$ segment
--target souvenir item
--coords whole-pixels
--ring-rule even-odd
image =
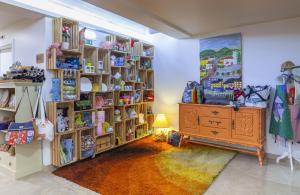
[[[141,91],[136,91],[134,94],[134,101],[138,103],[139,101],[140,103],[141,97]]]
[[[191,82],[188,82],[184,90],[182,98],[182,102],[185,103],[196,103],[194,95],[196,88],[200,87],[200,84],[195,81]]]
[[[75,104],[75,109],[76,111],[85,110],[91,109],[92,105],[91,101],[89,100],[78,100],[80,101],[76,101]]]
[[[70,39],[71,35],[70,32],[71,30],[69,26],[65,25],[64,24],[62,31],[63,42],[62,43],[62,49],[68,50],[70,45]]]
[[[83,135],[85,136],[81,136],[81,147],[82,157],[85,158],[89,157],[94,155],[95,141],[95,140],[92,135]]]
[[[85,124],[85,126],[91,127],[93,124],[92,117],[92,113],[90,112],[83,112],[82,114],[82,118]]]
[[[269,131],[270,133],[275,135],[276,136],[278,135],[286,140],[295,138],[294,137],[293,129],[292,127],[291,120],[291,116],[289,110],[288,103],[287,90],[286,85],[277,85],[276,88],[275,96],[271,115],[271,122]]]
[[[102,83],[101,90],[103,92],[107,92],[108,90],[108,88],[106,84]]]
[[[102,132],[106,134],[107,132],[107,130],[110,126],[111,125],[107,122],[103,122],[102,125],[102,130],[104,131]]]
[[[67,116],[66,118],[64,115],[64,110],[62,109],[57,109],[57,115],[56,119],[57,123],[57,131],[59,132],[63,132],[67,131],[69,126],[68,124],[69,120]]]
[[[73,156],[74,144],[73,139],[69,138],[68,138],[61,140],[60,146],[61,164],[65,164],[73,160]]]
[[[77,99],[77,91],[76,74],[77,74],[75,70],[73,69],[66,69],[68,70],[64,70],[63,87],[63,96],[64,100],[73,100]]]
[[[171,130],[173,131],[169,131],[168,134],[168,144],[175,146],[179,146],[180,138],[181,137],[178,131],[177,131]]]
[[[131,118],[137,118],[138,116],[136,112],[133,108],[129,108],[131,109],[128,109],[127,113],[129,118],[133,119]]]
[[[98,71],[101,72],[102,72],[104,68],[104,64],[103,61],[98,61]]]
[[[93,83],[92,86],[92,91],[95,92],[99,92],[100,90],[99,84],[97,83]]]
[[[299,143],[300,141],[300,128],[299,117],[300,105],[298,104],[294,104],[296,105],[289,105],[290,114],[291,116],[291,120],[293,131],[294,137],[294,141]]]
[[[23,92],[23,94],[16,108],[16,113],[18,112],[20,105],[26,93],[29,102],[30,110],[32,118],[32,121],[24,122],[23,123],[11,122],[8,128],[8,131],[5,136],[5,140],[7,144],[12,145],[23,144],[27,144],[31,143],[34,139],[36,129],[35,128],[35,124],[33,112],[31,103],[29,95],[28,88],[25,88],[25,92]]]
[[[102,125],[105,121],[105,111],[98,111],[97,114],[98,123],[96,132],[99,136],[103,134],[103,130]]]
[[[52,81],[52,91],[51,89],[52,95],[52,101],[58,102],[61,101],[61,92],[60,88],[61,84],[61,80],[57,78],[53,78]]]
[[[96,108],[99,109],[97,108],[102,108],[104,105],[104,100],[102,96],[96,96],[95,99]]]
[[[125,81],[122,80],[120,83],[120,90],[123,91],[125,90],[124,85],[125,87]]]
[[[43,99],[41,93],[41,89],[37,100],[40,103],[35,105],[35,119],[36,125],[38,129],[38,138],[39,140],[43,140],[52,141],[54,138],[54,127],[52,123],[48,120],[46,113],[46,111]],[[38,108],[40,105],[40,118],[38,118]]]
[[[116,122],[120,122],[121,120],[121,111],[117,109],[115,110],[114,111],[114,119]]]
[[[80,80],[80,91],[83,92],[91,92],[92,90],[92,84],[89,78],[85,77],[81,77]]]
[[[248,86],[244,89],[245,97],[245,105],[247,106],[251,106],[256,107],[265,108],[268,106],[268,102],[270,95],[271,90],[271,86],[267,86],[267,85],[265,86]]]
[[[140,113],[138,114],[139,124],[141,124],[145,123],[144,116],[144,114]]]

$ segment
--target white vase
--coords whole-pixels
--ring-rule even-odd
[[[62,42],[62,49],[67,50],[69,49],[69,42]]]

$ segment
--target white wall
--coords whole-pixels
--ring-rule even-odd
[[[224,30],[213,35],[242,32],[243,72],[243,82],[244,86],[249,84],[258,85],[267,85],[276,86],[276,78],[280,73],[280,66],[285,60],[290,60],[297,64],[300,64],[300,18],[292,19],[246,26],[234,29]],[[166,113],[174,127],[178,129],[178,107],[177,103],[180,102],[181,97],[185,84],[189,80],[194,80],[199,81],[199,39],[187,40],[176,40],[161,34],[154,35],[154,43],[156,48],[155,57],[155,75],[156,100],[155,111],[161,113]],[[274,143],[274,139],[268,132],[270,117],[270,109],[267,118],[267,125],[266,132],[267,136],[266,149],[267,153],[278,154],[282,153],[283,149],[282,145]],[[300,145],[294,148],[300,152]]]
[[[13,51],[14,49],[14,60],[19,61],[23,64],[21,65],[35,66],[39,68],[46,69],[46,61],[41,64],[36,64],[36,55],[41,53],[45,55],[46,50],[48,46],[52,43],[52,19],[45,17],[40,19],[34,20],[24,20],[7,27],[4,29],[0,30],[0,35],[6,35],[5,39],[0,41],[0,45],[5,43],[9,43],[14,39]],[[43,86],[43,95],[48,102],[51,98],[50,94],[51,86],[51,80],[52,74],[48,71],[46,71],[46,81]],[[51,165],[51,158],[50,143],[46,141],[43,141],[43,165]],[[44,56],[45,61],[47,56]]]

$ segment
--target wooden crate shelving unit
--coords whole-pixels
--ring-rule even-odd
[[[83,159],[81,148],[81,136],[89,134],[94,136],[95,142],[95,154],[103,152],[120,146],[141,138],[148,135],[148,129],[152,127],[154,116],[147,114],[147,107],[152,102],[146,102],[145,94],[154,93],[154,72],[152,68],[152,62],[153,56],[147,56],[143,50],[154,47],[144,43],[136,39],[114,35],[106,36],[106,41],[110,42],[114,45],[112,49],[106,49],[89,45],[80,45],[73,44],[72,49],[62,52],[66,56],[80,56],[80,62],[83,63],[91,62],[94,68],[94,72],[86,72],[84,67],[78,71],[77,79],[79,83],[81,77],[86,77],[90,79],[92,83],[97,83],[99,86],[99,90],[95,90],[91,92],[87,93],[92,103],[92,108],[87,111],[93,113],[93,127],[76,128],[75,123],[75,114],[83,111],[74,111],[74,103],[79,100],[83,93],[78,90],[78,100],[71,101],[51,102],[47,103],[51,122],[56,125],[56,111],[61,104],[69,107],[72,112],[70,115],[70,131],[62,133],[55,132],[55,140],[53,141],[52,148],[53,165],[60,167],[67,164],[61,164],[59,153],[60,140],[65,137],[71,137],[74,141],[74,157],[73,161],[66,163],[68,164]],[[109,123],[114,128],[112,133],[103,132],[99,136],[97,132],[98,122],[98,112],[104,112],[104,121]],[[51,57],[47,61],[47,68],[54,71],[56,77],[62,77],[61,71],[56,66],[56,49],[51,49]],[[57,30],[54,30],[56,39],[60,41],[61,33],[60,24],[66,21],[75,28],[78,23],[63,19],[53,21]],[[144,121],[141,123],[137,117],[129,118],[128,113],[129,109],[135,110],[137,114],[144,113]],[[125,82],[126,87],[117,89],[115,85],[121,85],[120,80],[116,80],[114,77],[116,73],[121,73],[121,80]],[[111,104],[98,107],[96,101],[99,101],[99,96],[106,102],[111,102]],[[115,121],[115,111],[120,109],[121,115],[121,121]],[[151,67],[145,68],[140,65],[145,61],[151,62]],[[121,64],[112,60],[116,58],[123,58],[125,63]],[[134,97],[135,93],[139,93],[140,97],[137,102]],[[132,137],[128,137],[128,132],[132,132]],[[105,84],[107,89],[105,91],[102,84]],[[124,96],[131,98],[124,101]],[[77,43],[77,38],[75,35],[74,39]],[[135,47],[130,47],[132,42]],[[102,64],[102,68],[99,64]]]

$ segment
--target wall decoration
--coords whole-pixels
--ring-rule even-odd
[[[215,37],[200,39],[200,80],[204,87],[207,92],[214,93],[231,93],[235,89],[242,89],[242,70],[241,55],[242,57],[241,48],[241,34],[239,33],[237,34],[233,34]]]

